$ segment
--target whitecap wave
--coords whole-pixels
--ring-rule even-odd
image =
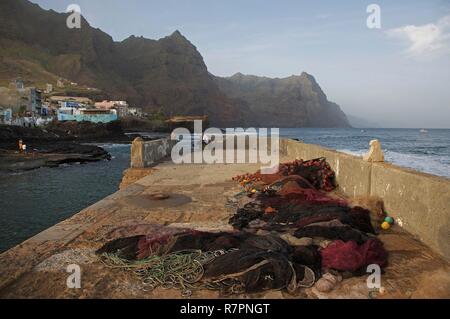
[[[92,144],[99,147],[107,149],[116,148],[128,148],[132,145],[131,144],[123,143],[101,143],[99,144]]]
[[[392,151],[385,151],[385,157],[386,161],[393,163],[400,166],[411,168],[418,170],[422,172],[428,173],[436,175],[450,177],[450,171],[449,158],[445,156],[432,155],[409,154]]]
[[[446,156],[432,155],[411,154],[396,152],[394,151],[384,150],[385,158],[386,161],[399,166],[410,168],[423,172],[432,174],[440,176],[450,177],[450,158]],[[342,149],[337,151],[356,156],[363,156],[368,150],[356,150]]]

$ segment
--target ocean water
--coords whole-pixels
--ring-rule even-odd
[[[429,129],[427,133],[423,133],[418,129],[319,129],[301,128],[299,129],[280,129],[280,135],[286,137],[302,139],[305,143],[317,144],[349,154],[360,156],[369,150],[369,142],[373,139],[378,139],[381,143],[385,156],[385,161],[401,166],[415,169],[419,171],[441,176],[450,177],[450,129]]]
[[[112,144],[100,145],[110,152],[113,157],[111,161],[103,161],[80,165],[68,165],[55,168],[44,168],[16,174],[0,174],[0,252],[10,248],[65,219],[118,190],[123,171],[129,167],[130,159],[130,145]]]
[[[130,145],[106,144],[101,145],[113,155],[113,160],[81,165],[73,165],[56,168],[44,168],[18,174],[0,174],[0,252],[8,249],[53,225],[70,217],[90,205],[117,191],[124,170],[129,167],[130,157]],[[399,165],[442,176],[450,177],[450,130],[431,130],[427,133],[422,133],[417,129],[360,129],[281,129],[281,136],[301,139],[307,143],[317,144],[352,154],[360,155],[368,151],[370,140],[376,138],[380,140],[386,156],[386,160]]]

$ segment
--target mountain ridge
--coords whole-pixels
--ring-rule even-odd
[[[249,90],[245,95],[234,87],[236,81],[230,80],[230,84],[211,74],[196,47],[178,30],[167,36],[156,40],[139,37],[133,35],[121,41],[114,41],[112,37],[98,28],[91,27],[86,19],[82,18],[81,29],[68,29],[66,25],[67,13],[58,13],[52,10],[45,10],[26,0],[1,0],[0,8],[0,81],[6,82],[18,76],[26,78],[34,83],[44,84],[60,77],[88,86],[100,88],[110,99],[127,99],[131,104],[143,107],[145,111],[161,110],[166,116],[177,115],[208,115],[213,126],[268,126],[273,122],[270,118],[261,114],[276,115],[280,105],[285,114],[278,113],[291,121],[282,118],[282,122],[296,127],[307,126],[349,126],[345,116],[335,110],[339,106],[331,104],[313,77],[307,81],[307,75],[295,76],[289,81],[264,78],[266,82],[275,81],[272,86],[285,89],[290,102],[286,104],[282,95],[278,95],[278,100],[270,98],[258,108]],[[336,117],[335,121],[322,121],[319,116],[313,114],[320,112],[324,118]],[[269,90],[262,92],[264,96],[270,97]],[[261,87],[257,87],[260,94]],[[302,99],[295,99],[296,95]],[[314,116],[307,116],[308,112]]]
[[[263,76],[245,75],[239,72],[229,77],[215,77],[215,80],[218,84],[221,90],[231,97],[242,99],[247,102],[251,111],[255,113],[257,121],[265,121],[270,126],[276,125],[280,127],[318,127],[351,127],[345,115],[337,104],[332,102],[328,101],[327,97],[313,76],[304,71],[299,75],[293,75],[282,78],[271,78]]]

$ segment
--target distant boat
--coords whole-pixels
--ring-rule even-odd
[[[428,130],[424,129],[421,129],[420,132],[423,133],[428,133]]]

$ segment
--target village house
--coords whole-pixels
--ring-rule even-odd
[[[142,116],[142,109],[140,108],[134,107],[130,107],[127,102],[128,101],[111,101],[105,100],[101,102],[96,102],[95,105],[96,108],[108,110],[115,109],[117,112],[118,117],[131,116]]]
[[[0,106],[0,123],[2,124],[6,124],[10,125],[12,120],[12,110],[11,108],[7,108],[3,107]]]
[[[77,108],[63,107],[57,110],[57,117],[58,121],[74,121],[81,122],[86,121],[96,123],[107,123],[118,119],[117,111],[113,109],[109,110],[94,108],[89,109],[85,108]]]
[[[77,108],[82,107],[88,107],[93,105],[93,101],[91,99],[84,97],[61,96],[60,96],[53,96],[49,97],[50,104],[55,105],[59,107],[73,107]]]

